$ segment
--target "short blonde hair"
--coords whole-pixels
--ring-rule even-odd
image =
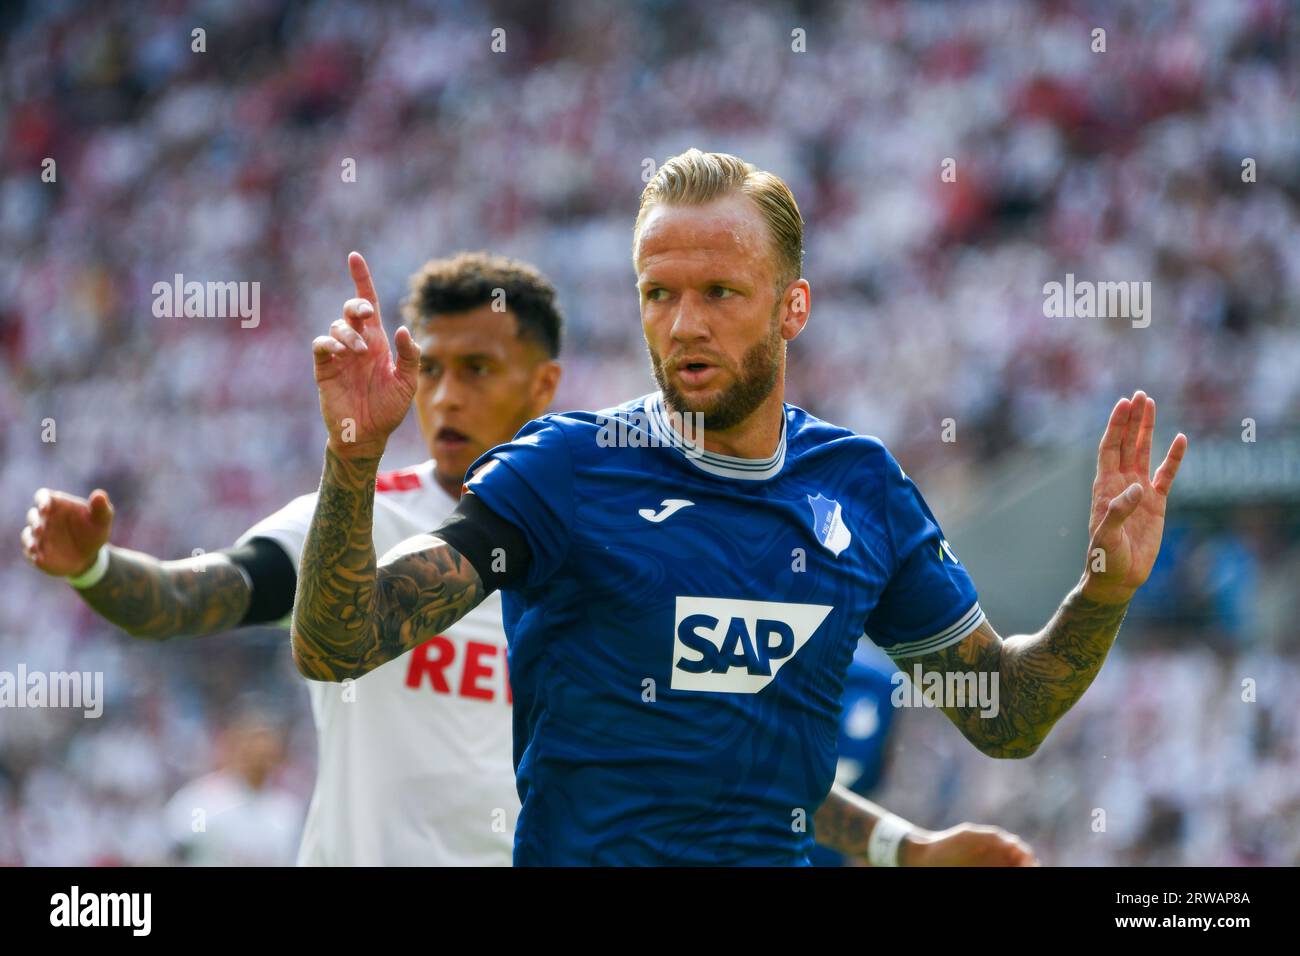
[[[654,204],[704,204],[735,190],[747,195],[757,206],[766,224],[774,246],[778,286],[782,288],[802,275],[803,249],[803,221],[793,194],[781,178],[731,154],[706,152],[692,148],[665,161],[643,190],[634,229],[633,250],[634,258],[643,221]]]

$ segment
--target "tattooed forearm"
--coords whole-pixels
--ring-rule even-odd
[[[834,784],[826,799],[814,816],[814,834],[818,843],[844,855],[859,863],[865,863],[871,833],[875,825],[889,811],[838,784]],[[915,852],[914,837],[906,837],[900,849],[900,864],[913,865],[912,858]]]
[[[990,756],[1014,758],[1032,755],[1058,720],[1079,700],[1100,670],[1127,610],[1127,604],[1104,604],[1085,598],[1076,586],[1041,632],[1001,639],[986,622],[968,638],[948,649],[920,658],[922,672],[967,673],[997,675],[998,703],[992,714],[978,703],[962,707],[943,707],[946,714],[970,741]]]
[[[379,459],[343,460],[328,450],[315,514],[302,553],[293,615],[292,640],[295,661],[301,674],[317,680],[336,681],[358,677],[396,657],[456,622],[484,599],[484,591],[476,571],[459,553],[432,535],[418,536],[402,555],[378,568],[372,536],[374,485]]]
[[[247,611],[252,595],[242,571],[222,555],[209,555],[183,560],[163,562],[148,554],[110,546],[110,561],[104,577],[94,586],[78,592],[87,603],[106,619],[134,636],[158,639],[218,632],[235,627]]]
[[[847,856],[865,856],[872,828],[881,815],[877,806],[836,783],[814,816],[814,833],[818,843]]]

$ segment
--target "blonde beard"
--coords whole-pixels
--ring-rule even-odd
[[[736,382],[704,407],[695,407],[669,380],[657,355],[650,351],[652,372],[668,406],[681,414],[702,414],[704,430],[725,431],[745,421],[762,405],[779,383],[785,343],[780,334],[779,322],[773,322],[773,335],[751,347],[741,360],[741,369]]]

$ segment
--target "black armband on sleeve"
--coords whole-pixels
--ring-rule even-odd
[[[531,560],[531,551],[525,537],[517,527],[494,512],[473,492],[462,495],[455,510],[432,534],[446,542],[469,562],[483,582],[486,594],[498,589],[518,589],[524,585]]]
[[[282,546],[271,538],[256,537],[241,545],[221,550],[232,562],[244,570],[252,584],[250,605],[238,626],[278,622],[291,612],[295,595],[297,569]]]

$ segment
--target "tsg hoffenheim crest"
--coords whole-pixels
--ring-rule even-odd
[[[842,519],[842,509],[838,502],[827,498],[819,493],[816,497],[806,496],[813,513],[813,529],[818,541],[837,557],[852,541],[851,533]]]

